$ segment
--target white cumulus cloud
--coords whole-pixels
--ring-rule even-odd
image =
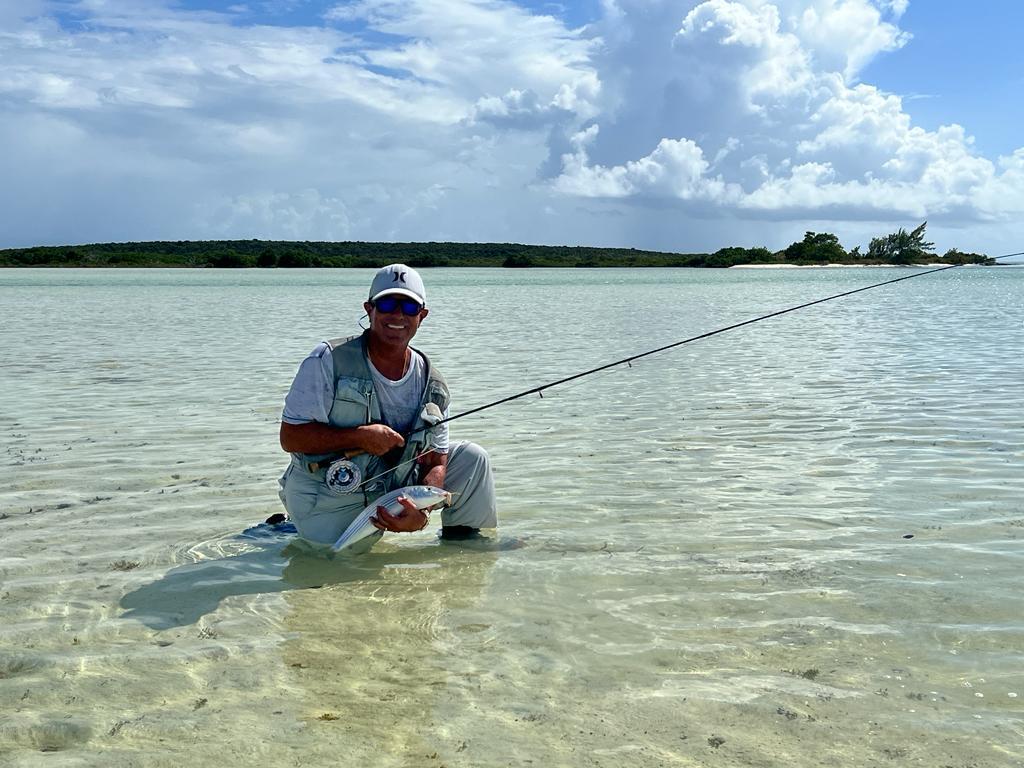
[[[616,7],[616,29],[608,34],[609,46],[599,63],[598,76],[617,100],[607,103],[572,151],[562,152],[562,166],[551,186],[561,194],[622,199],[674,201],[680,209],[706,211],[711,200],[721,214],[786,219],[902,220],[920,218],[959,224],[1004,218],[1024,213],[1024,186],[1020,182],[1018,156],[992,161],[978,154],[963,126],[951,125],[930,131],[913,125],[899,97],[857,80],[858,72],[876,56],[904,45],[910,37],[896,26],[906,4],[847,0],[788,1],[736,0],[655,4],[659,12],[649,13],[649,4],[623,0]],[[640,58],[650,63],[640,70],[626,65]],[[674,14],[679,20],[673,28],[664,23]]]
[[[589,23],[573,27],[556,13],[508,0],[261,0],[200,9],[174,0],[21,0],[0,5],[0,175],[15,182],[0,186],[0,245],[161,238],[250,237],[524,241],[616,245],[686,250],[753,241],[777,246],[819,222],[859,238],[871,222],[957,227],[1024,235],[1024,148],[1003,157],[985,157],[974,145],[970,113],[960,123],[928,129],[914,123],[901,97],[870,82],[869,65],[914,43],[905,0],[602,0]]]

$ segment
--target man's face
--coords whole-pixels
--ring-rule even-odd
[[[364,303],[364,308],[369,318],[371,335],[378,341],[389,346],[407,346],[415,335],[421,322],[428,315],[428,310],[410,297],[400,294],[385,294],[374,301]]]

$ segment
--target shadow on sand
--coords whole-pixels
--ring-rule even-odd
[[[374,580],[386,568],[429,565],[473,549],[494,552],[494,547],[473,542],[459,543],[439,543],[413,549],[371,551],[355,555],[330,557],[303,544],[293,536],[263,525],[245,532],[240,538],[257,542],[262,547],[241,554],[185,564],[172,569],[158,579],[127,593],[121,598],[122,618],[136,620],[153,629],[162,630],[195,624],[204,616],[215,611],[224,599],[233,596],[277,593],[294,590],[316,589],[327,585]]]

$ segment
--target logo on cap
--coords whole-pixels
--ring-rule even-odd
[[[405,277],[406,273],[395,270],[393,273],[393,282],[406,282]]]

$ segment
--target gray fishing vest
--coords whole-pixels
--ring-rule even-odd
[[[327,341],[332,356],[335,379],[335,395],[328,416],[328,422],[332,427],[349,428],[375,423],[383,423],[379,399],[375,391],[367,355],[368,331],[361,335]],[[412,429],[417,430],[407,438],[396,471],[390,472],[354,494],[372,498],[396,488],[411,484],[418,465],[410,460],[425,450],[430,438],[430,432],[422,418],[422,409],[429,402],[434,402],[443,413],[451,401],[445,378],[433,367],[425,354],[416,349],[425,361],[426,384]],[[389,468],[380,457],[364,453],[350,459],[359,467],[364,480],[374,477]],[[296,462],[307,471],[310,464],[324,465],[343,454],[312,454],[292,453]]]

